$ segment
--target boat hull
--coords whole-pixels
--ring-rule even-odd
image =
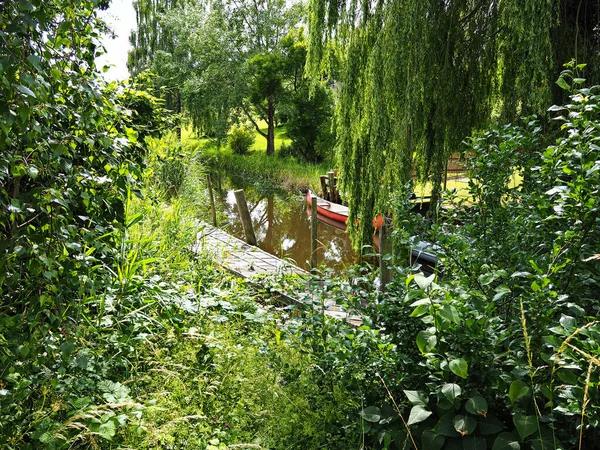
[[[342,225],[347,225],[348,215],[348,207],[334,203],[328,201],[319,197],[316,197],[317,201],[317,213],[329,219]],[[381,214],[372,221],[374,229],[379,229],[384,221]],[[306,195],[307,204],[312,208],[312,197],[314,194],[309,190]],[[338,228],[342,228],[340,225]]]

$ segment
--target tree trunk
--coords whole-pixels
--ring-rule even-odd
[[[266,155],[272,155],[275,150],[274,138],[275,140],[275,104],[274,100],[272,96],[268,97],[267,119],[267,123],[268,127],[267,134],[267,144]]]

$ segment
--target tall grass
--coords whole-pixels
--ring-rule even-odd
[[[278,150],[274,156],[268,157],[263,151],[254,151],[244,155],[235,154],[228,148],[218,148],[212,143],[206,140],[202,142],[190,141],[184,144],[184,151],[191,155],[193,159],[202,163],[214,170],[240,177],[249,183],[259,183],[290,191],[300,191],[304,192],[309,189],[318,190],[320,185],[319,175],[324,174],[333,169],[330,161],[319,164],[313,164],[298,160],[292,157],[280,157]]]

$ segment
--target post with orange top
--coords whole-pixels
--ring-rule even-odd
[[[317,197],[313,195],[311,197],[311,256],[310,263],[311,269],[317,268]]]
[[[379,229],[380,247],[379,263],[380,267],[380,290],[385,292],[386,285],[390,283],[392,273],[389,267],[387,258],[392,254],[392,247],[390,238],[391,230],[387,220],[383,214],[381,226]]]

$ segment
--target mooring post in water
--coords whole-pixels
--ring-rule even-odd
[[[317,219],[317,197],[313,195],[311,197],[311,256],[310,263],[311,269],[317,268],[317,226],[318,228]]]
[[[320,179],[322,192],[322,198],[325,199],[327,198],[327,178],[329,178],[325,175],[320,175]]]
[[[211,207],[212,218],[213,226],[217,227],[217,220],[215,204],[212,186],[211,178],[210,174],[207,174],[206,178],[207,182],[207,186],[208,190],[210,203]]]
[[[241,189],[234,191],[236,201],[247,243],[254,246],[257,246],[257,242],[253,228],[251,217],[246,200],[244,191]]]
[[[336,193],[335,178],[333,170],[328,172],[329,182],[329,199],[327,199],[331,202],[335,202],[336,200]]]
[[[392,273],[388,266],[388,262],[385,257],[391,254],[392,249],[390,237],[390,229],[387,223],[385,216],[382,216],[382,223],[379,230],[380,248],[379,264],[380,266],[380,289],[384,292],[386,285],[390,283]]]

